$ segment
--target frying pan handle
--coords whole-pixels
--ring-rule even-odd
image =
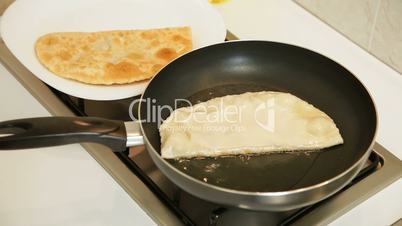
[[[8,150],[44,147],[85,142],[93,142],[103,144],[110,147],[114,151],[125,151],[127,139],[125,126],[123,122],[92,117],[41,117],[39,118],[32,118],[22,119],[0,122],[0,150]]]

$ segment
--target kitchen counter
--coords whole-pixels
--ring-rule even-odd
[[[0,225],[151,225],[155,224],[99,164],[79,145],[69,145],[61,147],[45,148],[30,151],[8,152],[0,152]],[[221,13],[229,30],[241,39],[259,39],[284,42],[308,48],[334,59],[355,74],[369,89],[376,103],[380,120],[377,141],[401,159],[402,155],[402,141],[398,132],[402,127],[402,106],[397,102],[402,96],[402,76],[378,60],[319,20],[292,1],[262,0],[231,0],[215,6]],[[399,180],[333,222],[332,225],[389,225],[402,216],[401,192],[402,180]],[[1,121],[15,118],[45,116],[50,114],[13,77],[4,67],[0,65],[0,101],[2,108],[0,115]]]
[[[128,195],[119,185],[79,144],[55,147],[7,152],[0,152],[0,226],[23,226],[32,225],[45,226],[49,225],[70,226],[133,225],[156,225],[151,219]],[[1,106],[0,121],[20,118],[50,116],[46,109],[0,64],[0,100]]]

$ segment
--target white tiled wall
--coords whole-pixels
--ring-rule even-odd
[[[342,33],[354,42],[371,53],[384,62],[402,74],[402,0],[294,0],[306,9],[337,30]]]
[[[385,62],[389,64],[402,73],[402,0],[381,0],[381,2],[378,13],[377,20],[374,31],[372,37],[371,45],[368,50],[381,59]]]

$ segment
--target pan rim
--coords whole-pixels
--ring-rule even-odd
[[[301,188],[284,191],[264,192],[239,190],[223,187],[201,181],[181,171],[173,166],[159,154],[150,142],[144,132],[143,124],[141,122],[141,104],[139,105],[138,112],[138,119],[140,122],[140,127],[146,146],[150,146],[152,150],[147,150],[155,152],[157,156],[163,163],[177,174],[198,185],[206,188],[237,195],[252,196],[274,197],[292,195],[312,191],[333,183],[348,174],[361,164],[360,163],[368,157],[367,153],[371,151],[376,141],[378,130],[378,113],[373,96],[361,80],[350,71],[337,61],[327,56],[304,47],[286,43],[265,40],[253,39],[245,39],[241,40],[232,40],[198,48],[190,51],[176,58],[157,72],[155,76],[150,79],[144,91],[141,95],[140,100],[143,100],[145,94],[148,88],[152,83],[152,82],[159,74],[162,71],[167,67],[181,58],[194,52],[197,51],[219,45],[227,45],[231,43],[244,42],[255,42],[276,44],[298,48],[312,53],[317,54],[330,60],[349,72],[349,76],[356,80],[362,87],[369,97],[374,111],[375,121],[375,125],[371,143],[370,144],[359,159],[353,164],[341,173],[331,178],[316,184]],[[347,184],[344,184],[336,190],[340,189]],[[322,196],[327,197],[328,193]],[[354,173],[353,178],[356,177]]]

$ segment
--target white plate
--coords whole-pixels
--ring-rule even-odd
[[[62,78],[54,74],[41,65],[34,52],[34,44],[38,37],[46,33],[62,31],[95,31],[119,29],[138,29],[190,25],[193,32],[193,43],[195,48],[225,41],[226,29],[221,16],[206,0],[16,0],[4,13],[1,20],[1,35],[6,45],[19,61],[41,80],[51,86],[65,93],[81,98],[97,100],[111,100],[125,98],[141,94],[148,83],[144,82],[122,85],[113,85],[109,86],[84,84],[76,81]]]

